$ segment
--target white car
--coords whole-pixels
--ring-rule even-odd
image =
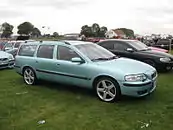
[[[4,51],[0,51],[0,69],[9,68],[13,68],[14,66],[14,59],[13,55],[5,52]]]

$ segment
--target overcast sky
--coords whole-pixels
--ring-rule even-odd
[[[113,29],[123,27],[134,29],[135,33],[141,34],[162,33],[169,33],[173,34],[173,0],[0,0],[0,23],[8,22],[16,27],[21,23],[27,21],[31,22],[33,24],[41,30],[46,31],[51,33],[55,31],[59,32],[60,34],[69,33],[76,33],[80,32],[81,26],[86,24],[90,25],[93,23],[99,23],[100,26],[105,26],[109,29]],[[50,27],[50,30],[46,29],[42,30],[42,26]]]

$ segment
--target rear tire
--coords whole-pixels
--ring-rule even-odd
[[[119,85],[114,79],[107,77],[103,77],[95,81],[94,85],[95,91],[97,95],[97,96],[101,101],[108,102],[114,102],[120,99],[121,94]]]
[[[23,76],[24,82],[28,85],[32,85],[36,84],[36,79],[37,81],[36,75],[33,69],[32,69],[28,67],[26,68],[25,68],[23,72]]]

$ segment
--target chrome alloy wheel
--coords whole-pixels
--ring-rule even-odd
[[[109,80],[100,80],[102,81],[98,82],[96,88],[97,94],[101,100],[106,101],[104,102],[109,102],[114,100],[116,96],[116,91],[117,93],[116,88],[113,82]]]
[[[24,70],[24,72],[23,77],[24,75],[24,81],[27,83],[25,84],[32,85],[33,85],[35,81],[35,75],[32,69],[28,68]]]

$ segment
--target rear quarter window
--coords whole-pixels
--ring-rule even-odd
[[[22,45],[20,48],[19,52],[18,53],[19,56],[26,56],[33,57],[37,47],[37,45]]]

